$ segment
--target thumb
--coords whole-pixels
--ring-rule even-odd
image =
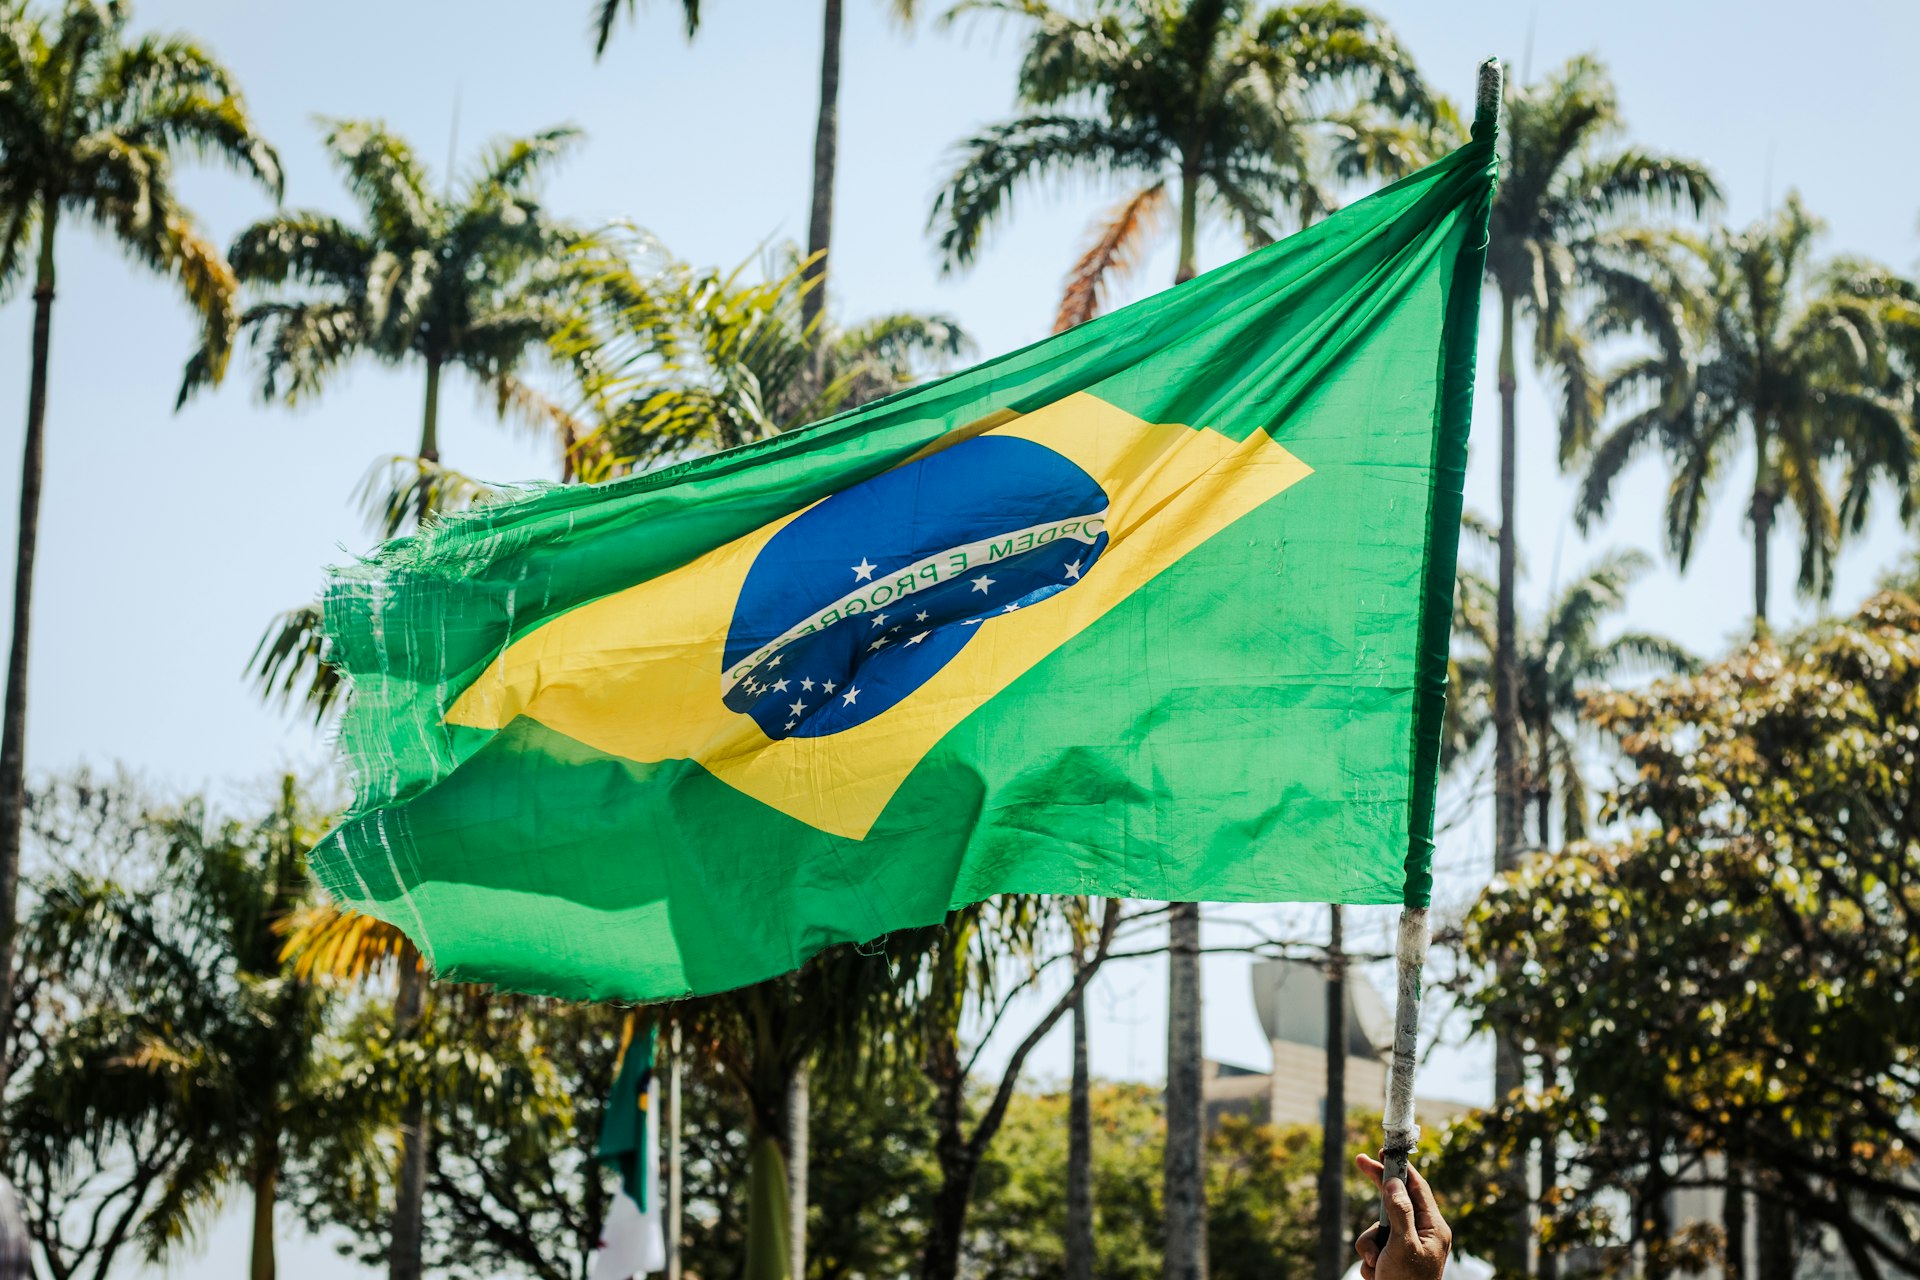
[[[1398,1177],[1386,1181],[1383,1188],[1383,1197],[1392,1235],[1411,1240],[1416,1236],[1414,1207],[1405,1183]]]

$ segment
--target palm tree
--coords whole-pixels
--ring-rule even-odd
[[[1582,293],[1597,289],[1623,307],[1644,295],[1631,272],[1618,270],[1618,242],[1638,216],[1652,212],[1702,212],[1719,199],[1713,179],[1699,164],[1636,148],[1602,149],[1622,125],[1617,99],[1603,67],[1581,56],[1538,83],[1519,87],[1508,96],[1508,126],[1503,132],[1502,181],[1492,212],[1486,275],[1500,306],[1501,498],[1494,660],[1496,870],[1506,872],[1516,866],[1524,837],[1515,614],[1517,427],[1516,351],[1522,314],[1533,324],[1532,347],[1536,366],[1557,369],[1566,388],[1559,444],[1563,466],[1586,444],[1593,428],[1592,396],[1572,311]],[[1495,1096],[1504,1098],[1521,1084],[1519,1049],[1503,1042],[1496,1047]],[[1498,1262],[1509,1270],[1525,1266],[1517,1251]]]
[[[1629,248],[1640,233],[1635,220],[1648,213],[1703,213],[1719,201],[1718,188],[1705,168],[1693,162],[1635,148],[1607,150],[1602,146],[1622,128],[1617,97],[1602,65],[1580,56],[1537,84],[1519,87],[1509,96],[1502,185],[1494,202],[1487,273],[1500,305],[1499,387],[1502,409],[1502,498],[1494,660],[1496,691],[1497,866],[1508,869],[1523,837],[1515,722],[1514,621],[1515,534],[1513,488],[1517,463],[1516,354],[1521,313],[1532,322],[1534,363],[1557,372],[1566,389],[1560,426],[1559,457],[1566,466],[1590,443],[1594,426],[1594,395],[1582,335],[1572,316],[1581,295],[1598,295],[1613,312],[1625,311],[1649,324],[1660,324],[1664,313],[1634,270]]]
[[[1546,851],[1588,837],[1593,795],[1581,766],[1579,737],[1585,695],[1603,682],[1626,676],[1662,676],[1692,671],[1695,659],[1675,641],[1651,632],[1628,631],[1602,641],[1599,629],[1625,607],[1627,590],[1651,565],[1643,553],[1628,551],[1608,554],[1557,595],[1542,618],[1519,626],[1517,662],[1521,756],[1526,763],[1523,784],[1533,846]],[[1446,745],[1454,761],[1463,758],[1489,730],[1494,690],[1489,674],[1497,637],[1494,622],[1494,585],[1478,575],[1462,571],[1456,605],[1453,653],[1449,717],[1458,717]]]
[[[233,278],[217,249],[204,239],[174,189],[173,157],[179,152],[223,161],[279,197],[281,178],[277,155],[257,134],[232,75],[205,50],[185,36],[131,36],[124,4],[71,0],[54,16],[36,14],[21,0],[0,2],[0,298],[22,284],[32,255],[34,315],[13,593],[12,635],[0,732],[0,976],[11,972],[17,905],[23,805],[28,653],[43,471],[51,317],[55,292],[56,232],[63,213],[82,219],[104,231],[138,263],[175,281],[208,333],[206,376],[215,380],[225,368]],[[4,1049],[11,1014],[0,1006],[0,1051]],[[11,984],[0,981],[1,1004]]]
[[[54,1165],[97,1155],[152,1129],[174,1135],[151,1195],[129,1225],[149,1263],[158,1261],[191,1235],[232,1185],[252,1193],[251,1280],[275,1280],[274,1215],[280,1181],[291,1156],[328,1136],[340,1138],[344,1114],[326,1104],[339,1060],[325,1051],[326,991],[283,965],[278,930],[309,891],[304,859],[317,827],[289,777],[274,812],[259,825],[212,821],[198,802],[155,818],[164,852],[150,883],[136,883],[68,867],[45,888],[25,936],[42,965],[55,965],[83,1009],[38,1059],[9,1105],[11,1136],[30,1163]]]
[[[443,373],[460,368],[482,384],[502,417],[514,416],[563,442],[578,430],[567,413],[524,381],[522,371],[570,323],[579,291],[577,233],[553,219],[538,199],[540,180],[580,136],[565,126],[490,145],[466,180],[437,196],[431,176],[408,143],[376,122],[338,121],[329,124],[324,145],[362,211],[360,227],[312,210],[286,211],[241,231],[229,252],[235,273],[256,299],[233,323],[260,357],[258,390],[262,400],[296,403],[320,393],[356,356],[423,368],[423,420],[416,452],[387,460],[370,476],[364,497],[382,532],[390,536],[411,522],[484,496],[485,488],[441,464],[438,419]],[[267,696],[306,703],[323,720],[341,691],[325,662],[318,607],[307,604],[284,613],[266,630],[249,665]],[[190,360],[180,393],[182,403],[205,383],[212,353],[234,340],[230,332]]]
[[[1203,211],[1222,212],[1252,244],[1268,243],[1286,218],[1305,223],[1330,205],[1315,154],[1346,99],[1398,116],[1430,117],[1435,110],[1412,63],[1382,21],[1364,8],[1337,2],[1262,7],[1220,0],[1160,4],[1129,0],[1070,15],[1039,0],[967,0],[951,11],[1012,13],[1033,21],[1016,93],[1025,114],[989,127],[959,146],[953,175],[936,198],[929,224],[948,270],[972,266],[987,234],[1022,188],[1070,174],[1126,180],[1133,190],[1103,222],[1068,288],[1075,317],[1086,318],[1099,303],[1100,283],[1135,256],[1147,231],[1170,211],[1178,215],[1177,284],[1196,275],[1198,222]]]
[[[361,1110],[386,1131],[398,1120],[404,1131],[414,1090],[429,1096],[419,1118],[434,1125],[431,1140],[421,1145],[434,1195],[431,1270],[455,1266],[469,1273],[509,1270],[543,1280],[564,1280],[589,1274],[611,1196],[592,1159],[606,1095],[615,1077],[622,1026],[634,1013],[604,1004],[573,1004],[458,985],[439,990],[416,1033],[369,1005],[346,1027]],[[418,956],[397,928],[321,901],[298,911],[284,930],[283,956],[294,976],[368,986],[384,982],[391,969]],[[308,1212],[351,1234],[362,1263],[380,1262],[378,1241],[390,1226],[376,1197],[362,1194],[378,1173],[367,1169],[369,1144],[327,1143],[328,1175],[314,1180],[320,1202]]]
[[[824,0],[819,102],[815,133],[807,250],[809,278],[821,280],[821,286],[805,295],[802,301],[805,322],[810,325],[823,313],[825,298],[824,280],[831,243],[832,209],[838,150],[838,101],[842,46],[843,0]],[[633,11],[636,0],[595,0],[593,19],[596,57],[604,53],[621,10]],[[886,0],[889,15],[903,27],[912,24],[918,7],[917,0]],[[701,19],[700,0],[680,0],[689,40],[697,33]]]
[[[406,141],[376,122],[347,120],[331,122],[323,143],[362,211],[363,228],[311,210],[287,211],[242,230],[229,253],[235,275],[260,296],[236,321],[260,357],[260,398],[294,403],[322,392],[333,375],[358,355],[395,365],[418,363],[424,373],[424,403],[417,459],[427,469],[439,463],[438,414],[442,374],[462,368],[494,394],[500,412],[518,411],[538,425],[558,426],[557,411],[520,380],[525,364],[570,322],[578,282],[571,247],[579,235],[553,219],[537,198],[540,179],[580,137],[570,126],[497,142],[484,152],[471,176],[443,196],[435,195],[430,175]],[[189,363],[181,392],[182,402],[203,384],[207,366],[204,352]]]
[[[1823,599],[1831,584],[1831,563],[1841,537],[1864,526],[1872,490],[1884,479],[1899,492],[1903,517],[1913,512],[1916,456],[1912,400],[1889,365],[1888,320],[1905,315],[1859,287],[1859,263],[1823,271],[1810,254],[1821,225],[1791,193],[1779,212],[1741,233],[1719,232],[1705,238],[1669,237],[1649,249],[1648,258],[1661,266],[1661,295],[1673,318],[1661,331],[1661,350],[1616,370],[1604,389],[1611,403],[1631,402],[1651,385],[1654,401],[1620,422],[1595,445],[1576,513],[1584,524],[1604,514],[1614,485],[1629,463],[1650,446],[1666,454],[1673,470],[1665,518],[1667,545],[1683,569],[1689,562],[1716,483],[1743,442],[1752,453],[1756,470],[1748,508],[1753,537],[1753,616],[1757,632],[1767,627],[1771,534],[1783,505],[1801,527],[1797,586],[1803,594]],[[1829,472],[1843,470],[1841,495],[1830,488]]]
[[[265,295],[234,322],[261,357],[261,399],[294,402],[319,392],[353,357],[367,355],[389,364],[419,362],[424,371],[424,406],[418,451],[405,485],[416,521],[424,520],[449,488],[439,464],[438,412],[443,371],[462,368],[493,392],[501,414],[515,408],[550,426],[564,416],[520,379],[521,369],[574,319],[575,258],[566,252],[576,234],[552,219],[537,198],[539,179],[579,136],[566,126],[491,145],[470,178],[437,197],[426,169],[406,141],[373,121],[335,121],[323,142],[362,210],[364,229],[315,211],[288,211],[241,231],[229,253],[239,280]],[[337,679],[323,666],[318,611],[311,607],[284,614],[254,657],[264,683],[297,688],[306,662],[308,700],[324,707],[338,694]],[[424,1193],[426,1123],[411,1113],[400,1159],[390,1271],[395,1280],[418,1280],[420,1207]],[[416,958],[403,961],[395,1015],[403,1030],[419,1022],[426,986]],[[208,380],[214,352],[233,342],[229,331],[189,361],[180,395],[182,402]]]
[[[1534,363],[1557,372],[1566,387],[1558,451],[1565,466],[1591,442],[1595,402],[1582,337],[1572,315],[1581,295],[1597,293],[1615,311],[1627,311],[1657,326],[1664,312],[1622,256],[1639,233],[1634,219],[1651,212],[1702,213],[1719,201],[1717,186],[1703,167],[1692,162],[1635,148],[1603,150],[1601,146],[1622,128],[1618,102],[1603,66],[1580,56],[1535,85],[1517,87],[1508,99],[1501,184],[1492,209],[1487,274],[1500,305],[1499,391],[1502,405],[1501,496],[1495,648],[1496,866],[1510,869],[1524,836],[1517,747],[1514,588],[1516,568],[1514,482],[1517,467],[1516,354],[1522,312],[1532,322]]]

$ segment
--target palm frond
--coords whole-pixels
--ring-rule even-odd
[[[376,462],[361,483],[354,499],[362,508],[373,531],[384,540],[394,538],[424,511],[439,514],[462,510],[497,497],[499,489],[432,460],[408,455],[395,455]]]
[[[1696,161],[1631,149],[1586,162],[1567,176],[1565,200],[1570,216],[1586,222],[1653,213],[1677,213],[1691,217],[1704,217],[1719,207],[1723,197],[1711,173]]]
[[[289,210],[256,222],[236,236],[227,258],[238,279],[251,284],[280,286],[289,282],[311,286],[327,286],[350,293],[364,288],[375,247],[363,233],[330,215],[308,210]]]
[[[1665,445],[1673,436],[1673,423],[1663,410],[1657,406],[1634,415],[1604,434],[1591,448],[1574,507],[1575,523],[1583,532],[1607,514],[1616,483],[1632,463],[1650,449]]]
[[[285,940],[279,957],[303,981],[324,977],[363,982],[385,972],[407,954],[409,943],[402,931],[371,916],[325,901],[305,906],[287,918],[280,931]],[[422,956],[418,961],[423,972],[427,969]]]
[[[561,125],[530,135],[496,141],[482,154],[470,201],[479,199],[490,193],[519,194],[536,182],[544,170],[578,145],[584,136],[582,130],[570,125]]]
[[[437,210],[423,166],[409,144],[378,121],[330,120],[322,142],[368,216],[374,238],[391,249],[422,243],[430,234]]]
[[[288,708],[299,705],[310,711],[315,724],[324,723],[338,707],[347,687],[327,660],[328,644],[318,606],[306,605],[282,613],[268,626],[248,663],[248,672],[264,700]]]
[[[1016,190],[1046,176],[1078,172],[1091,177],[1137,172],[1156,178],[1162,175],[1169,157],[1167,142],[1146,128],[1069,115],[1033,115],[991,127],[960,145],[951,178],[936,198],[928,223],[937,240],[944,271],[970,267],[988,231],[1009,212]]]
[[[281,398],[291,405],[321,390],[330,376],[360,350],[365,341],[364,308],[356,302],[324,302],[261,303],[243,312],[238,325],[247,333],[250,347],[263,359],[257,394],[267,403]],[[197,355],[189,362],[180,397],[182,403],[205,379],[201,373],[201,356]]]
[[[591,18],[591,32],[593,36],[595,58],[603,56],[610,43],[614,27],[623,8],[630,16],[636,8],[636,0],[594,0]],[[690,41],[697,33],[700,21],[700,0],[679,0],[683,12],[686,36]]]

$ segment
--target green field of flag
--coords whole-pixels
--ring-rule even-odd
[[[1013,890],[1184,900],[1425,904],[1481,277],[1495,165],[1490,123],[1444,160],[1276,245],[1081,327],[961,373],[773,439],[599,486],[550,489],[449,517],[334,575],[324,605],[333,658],[353,685],[341,741],[358,778],[355,807],[313,857],[331,894],[406,931],[442,976],[570,997],[652,999],[732,988],[792,969],[823,947],[938,921],[949,908]]]

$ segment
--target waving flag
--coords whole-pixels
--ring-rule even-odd
[[[658,1092],[653,1069],[658,1028],[651,1023],[624,1045],[596,1148],[596,1159],[616,1169],[621,1183],[610,1204],[592,1267],[592,1280],[625,1280],[663,1269],[666,1265],[664,1233],[655,1176],[658,1169],[657,1136]]]
[[[356,807],[314,857],[332,894],[405,930],[443,975],[574,997],[658,998],[731,988],[792,969],[822,947],[939,920],[949,908],[1007,890],[1195,900],[1425,903],[1429,885],[1432,809],[1493,154],[1490,122],[1451,157],[1307,230],[1199,279],[982,366],[774,439],[600,486],[547,489],[446,519],[334,575],[324,604],[333,657],[354,688],[341,739],[359,778]]]

